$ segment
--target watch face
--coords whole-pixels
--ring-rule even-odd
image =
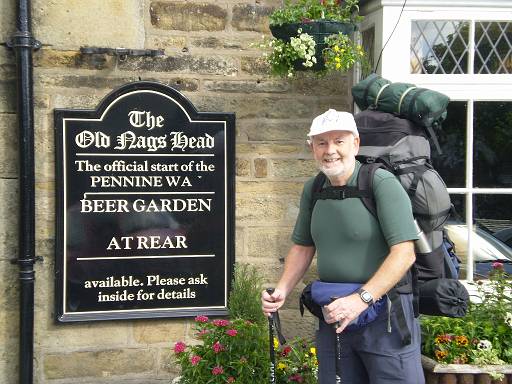
[[[370,293],[369,293],[365,291],[361,292],[361,297],[364,302],[368,303],[372,301],[373,299]]]

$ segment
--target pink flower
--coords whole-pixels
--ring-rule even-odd
[[[233,337],[237,335],[238,331],[237,333],[237,330],[233,329],[230,329],[226,331],[226,334]]]
[[[495,269],[503,269],[503,263],[497,261],[492,263],[492,268]]]
[[[186,344],[185,343],[180,341],[181,342],[177,342],[174,347],[174,353],[179,354],[184,352],[186,348]]]
[[[200,315],[195,317],[195,321],[201,323],[205,323],[209,321],[208,317],[203,315]]]
[[[215,375],[219,375],[223,373],[224,372],[222,367],[220,366],[215,366],[212,370],[212,374]]]
[[[191,365],[192,364],[194,366],[198,364],[201,360],[201,357],[197,355],[195,355],[190,358]]]
[[[218,320],[213,320],[212,324],[213,323],[216,326],[220,327],[224,327],[230,325],[230,322],[228,320],[222,319],[216,319]]]
[[[227,378],[227,382],[230,383],[231,383],[235,382],[235,378],[232,376],[231,376]]]
[[[294,374],[288,378],[290,379],[288,380],[300,383],[304,382],[304,378],[299,374]]]
[[[215,353],[219,353],[224,350],[224,346],[219,342],[218,341],[213,344],[213,349]]]
[[[200,338],[201,338],[210,332],[208,331],[210,330],[204,329],[202,330],[197,333],[197,337]]]

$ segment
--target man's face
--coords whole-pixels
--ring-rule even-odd
[[[328,177],[340,177],[347,176],[347,171],[353,170],[355,162],[355,157],[359,148],[359,138],[356,138],[350,131],[329,131],[312,137],[311,142],[311,146],[314,158],[320,170]]]

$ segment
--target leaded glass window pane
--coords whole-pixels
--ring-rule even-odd
[[[411,43],[411,73],[420,74],[459,74],[468,73],[469,21],[443,20],[412,20]]]
[[[512,22],[501,22],[475,21],[475,53],[474,72],[480,74],[507,74],[512,73]]]
[[[512,188],[512,102],[507,101],[479,101],[474,103],[474,146],[473,150],[474,176],[474,187],[499,187]]]
[[[465,187],[466,151],[466,120],[467,102],[461,101],[453,101],[449,103],[447,110],[447,117],[440,129],[435,132],[441,147],[442,153],[438,153],[433,145],[431,145],[432,151],[431,156],[434,167],[439,173],[448,187]]]

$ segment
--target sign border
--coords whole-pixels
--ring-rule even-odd
[[[55,285],[55,311],[56,321],[61,323],[82,321],[157,318],[191,317],[202,314],[210,316],[223,316],[227,314],[227,307],[232,278],[235,259],[235,126],[235,113],[209,112],[199,112],[189,100],[178,91],[161,83],[145,81],[141,81],[126,84],[112,91],[100,101],[96,109],[88,110],[54,109],[54,128],[56,148],[55,152],[56,188]],[[66,211],[65,207],[66,203],[65,179],[66,175],[66,156],[64,144],[66,121],[73,120],[101,121],[110,108],[117,102],[134,93],[155,93],[164,96],[181,108],[190,122],[224,123],[224,141],[225,203],[225,279],[224,306],[214,306],[179,308],[168,308],[98,311],[76,312],[66,312],[66,295],[65,291],[66,265],[65,261],[66,249]]]

